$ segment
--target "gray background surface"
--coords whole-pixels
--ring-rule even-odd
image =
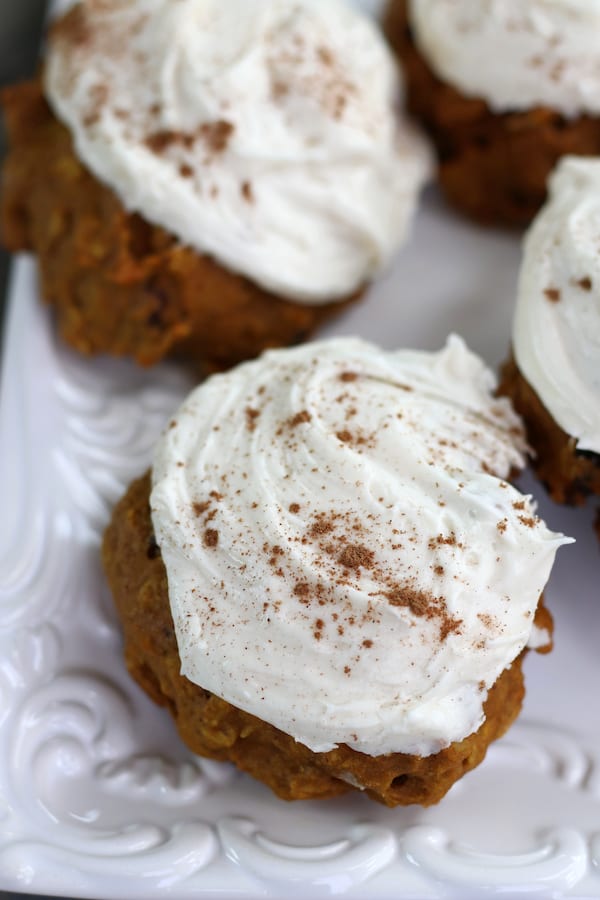
[[[0,0],[0,89],[8,84],[30,76],[35,70],[41,36],[45,4],[45,0]],[[8,256],[0,247],[0,300],[2,304],[0,314],[3,318],[8,266]],[[5,137],[3,124],[0,124],[0,161],[5,152]]]

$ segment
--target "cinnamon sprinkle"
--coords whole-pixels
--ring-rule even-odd
[[[536,527],[536,519],[532,517],[519,516],[519,521],[527,527],[532,528]]]
[[[246,426],[249,432],[253,432],[256,428],[256,420],[260,415],[260,411],[251,407],[247,407],[245,411],[246,421]]]
[[[315,538],[329,533],[335,528],[334,523],[331,519],[327,519],[324,514],[318,514],[310,529],[309,534],[310,537]]]
[[[292,428],[297,427],[298,425],[310,422],[312,418],[311,414],[306,410],[304,410],[299,412],[289,419],[287,421],[287,425]]]
[[[219,536],[219,532],[214,529],[207,529],[204,533],[204,545],[208,548],[214,549],[218,544]]]
[[[397,585],[384,595],[392,606],[406,607],[416,616],[431,620],[437,618],[439,622],[439,641],[445,641],[450,634],[459,632],[463,620],[454,618],[448,613],[444,599],[407,586]]]
[[[244,181],[241,186],[241,192],[242,196],[246,202],[250,203],[254,203],[254,194],[252,186],[249,181]]]
[[[173,146],[178,146],[190,151],[198,139],[202,139],[207,146],[209,151],[214,155],[224,152],[235,129],[232,124],[224,120],[204,124],[195,132],[186,132],[167,129],[159,130],[148,135],[145,140],[145,144],[155,155],[162,155]]]
[[[51,28],[50,35],[51,40],[63,40],[71,44],[76,47],[85,47],[91,43],[93,36],[93,31],[88,20],[86,8],[84,4],[78,4],[73,7],[63,16],[56,21]]]
[[[201,126],[199,132],[200,136],[213,154],[220,154],[225,151],[234,132],[235,128],[233,124],[225,120],[218,120],[211,123],[206,123]]]
[[[555,303],[561,301],[561,293],[558,289],[554,288],[547,288],[544,292],[544,294],[549,301]]]
[[[355,544],[349,544],[344,547],[338,557],[338,562],[346,568],[351,569],[365,568],[370,570],[374,561],[374,552],[363,545]]]

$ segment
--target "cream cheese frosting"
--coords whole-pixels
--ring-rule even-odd
[[[442,352],[385,352],[359,339],[341,338],[269,354],[201,384],[184,402],[157,447],[153,467],[152,520],[168,576],[169,595],[184,676],[229,702],[275,726],[316,752],[344,744],[372,756],[394,752],[429,755],[475,731],[483,721],[486,692],[529,642],[540,645],[533,617],[563,536],[552,534],[535,514],[534,504],[503,479],[525,462],[522,426],[507,400],[493,397],[494,377],[458,337],[452,337]]]
[[[466,95],[483,98],[495,112],[522,111],[539,105],[549,107],[568,117],[600,113],[600,0],[450,0],[409,0],[410,18],[416,42],[436,74]]]
[[[529,230],[525,240],[513,334],[514,356],[519,369],[559,426],[576,440],[579,449],[600,453],[600,160],[567,156],[559,165],[549,182],[549,199]]]
[[[54,30],[46,65],[45,88],[51,107],[71,131],[80,160],[117,194],[124,205],[192,247],[281,296],[310,305],[346,298],[386,266],[406,236],[419,192],[430,171],[430,153],[422,138],[405,122],[399,122],[396,105],[401,89],[397,67],[373,21],[337,0],[84,0]]]

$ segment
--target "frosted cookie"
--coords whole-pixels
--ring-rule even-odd
[[[234,762],[287,799],[329,797],[357,788],[388,805],[437,802],[463,774],[481,761],[490,742],[501,735],[519,712],[523,694],[522,661],[528,649],[550,649],[552,623],[540,600],[562,537],[550,532],[536,514],[532,499],[521,494],[505,480],[524,465],[525,442],[520,422],[507,401],[493,396],[494,377],[457,337],[440,352],[386,351],[356,339],[339,339],[271,353],[203,383],[182,405],[157,446],[152,474],[134,483],[115,511],[104,540],[104,563],[124,630],[127,662],[132,674],[156,701],[168,706],[186,743],[198,754]]]
[[[595,0],[530,0],[526,4],[518,0],[389,0],[384,30],[404,64],[410,110],[426,125],[440,153],[440,183],[452,204],[484,224],[527,225],[545,200],[547,177],[560,158],[568,154],[591,156],[600,154],[600,4]]]
[[[139,0],[83,0],[57,23],[51,33],[43,81],[8,90],[3,97],[11,148],[5,168],[2,213],[4,240],[11,249],[33,249],[39,257],[44,297],[56,308],[62,336],[80,352],[129,355],[145,365],[177,353],[221,366],[254,356],[267,347],[302,342],[317,325],[355,299],[389,262],[405,239],[431,160],[426,144],[396,111],[401,88],[394,60],[373,22],[339,0]]]
[[[590,495],[600,495],[600,256],[600,160],[564,159],[550,181],[548,202],[535,220],[525,240],[513,332],[513,357],[504,368],[501,390],[510,397],[526,424],[529,442],[534,452],[532,463],[554,499],[564,503],[581,503]]]

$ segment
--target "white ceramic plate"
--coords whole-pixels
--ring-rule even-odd
[[[229,766],[203,763],[183,749],[166,712],[158,709],[131,683],[122,661],[119,632],[98,561],[99,540],[112,506],[128,482],[148,466],[152,443],[190,384],[181,372],[171,366],[145,373],[126,363],[81,360],[57,342],[47,311],[39,304],[34,264],[24,257],[14,267],[0,409],[0,888],[80,897],[125,898],[318,898],[336,894],[354,898],[465,898],[493,894],[534,894],[544,897],[600,897],[600,653],[599,548],[592,529],[593,510],[568,510],[552,505],[531,479],[525,486],[540,497],[541,512],[552,527],[577,537],[577,545],[561,550],[546,599],[556,618],[556,649],[550,657],[529,656],[526,665],[528,693],[522,718],[505,739],[493,746],[483,766],[463,779],[436,808],[386,810],[358,795],[335,801],[287,805]],[[328,329],[328,333],[357,333],[390,348],[405,346],[438,349],[454,329],[493,366],[507,354],[519,251],[517,238],[476,229],[446,211],[432,190],[420,214],[411,243],[365,301]]]
[[[98,544],[111,507],[127,483],[148,466],[152,442],[189,385],[179,370],[168,367],[149,373],[115,361],[78,359],[56,341],[48,312],[40,306],[33,263],[24,257],[15,265],[5,357],[0,427],[0,887],[86,897],[150,898],[168,893],[174,897],[320,897],[333,893],[372,898],[442,898],[530,892],[545,896],[600,897],[600,657],[599,549],[592,528],[592,510],[568,510],[551,505],[531,481],[548,523],[577,537],[578,543],[561,551],[546,599],[556,618],[556,649],[550,657],[529,656],[526,665],[528,694],[522,718],[479,769],[464,778],[437,808],[385,810],[358,795],[330,802],[287,805],[226,765],[200,763],[181,747],[167,714],[157,708],[130,682],[122,661],[119,633],[98,562]],[[517,239],[475,229],[444,211],[433,193],[421,212],[411,244],[365,302],[331,328],[332,333],[359,333],[389,348],[406,345],[437,349],[453,327],[494,365],[506,352],[519,251]]]

